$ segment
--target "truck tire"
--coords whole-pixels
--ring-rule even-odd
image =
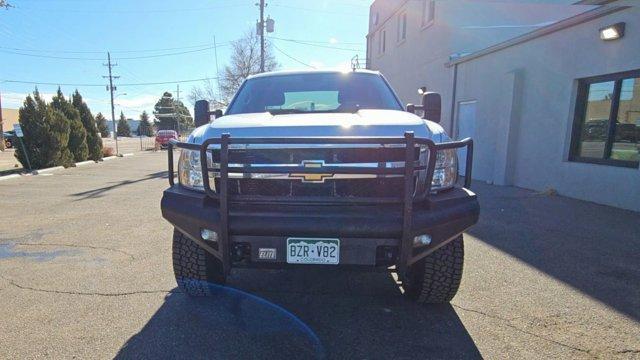
[[[216,258],[196,243],[174,228],[172,252],[174,273],[177,284],[182,291],[190,296],[207,296],[220,289],[218,288],[225,283],[225,277],[221,261]]]
[[[409,268],[406,277],[406,284],[403,283],[406,296],[421,304],[449,303],[457,293],[462,278],[464,254],[463,237],[461,235],[435,251]]]

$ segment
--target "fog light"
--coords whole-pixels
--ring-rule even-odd
[[[432,240],[430,236],[426,234],[425,234],[414,237],[413,243],[414,245],[415,246],[423,246],[428,245],[430,244]]]
[[[214,231],[209,229],[202,229],[201,232],[201,238],[204,240],[217,242],[218,238],[218,234]]]

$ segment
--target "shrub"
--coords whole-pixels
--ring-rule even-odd
[[[32,169],[37,169],[55,166],[70,166],[73,162],[73,157],[69,151],[68,147],[70,127],[69,121],[62,113],[46,103],[41,97],[36,88],[32,96],[28,95],[19,111],[19,122],[22,128],[24,134],[23,141],[25,149],[15,152],[16,157],[26,168],[27,162],[24,156],[24,151],[28,154]]]
[[[99,112],[96,116],[95,118],[96,126],[99,132],[101,137],[104,138],[109,136],[109,129],[107,125],[107,121],[105,117]]]
[[[121,111],[120,117],[117,124],[117,136],[130,137],[131,133],[130,128],[126,119],[126,118],[122,112]]]
[[[87,104],[83,100],[77,89],[72,96],[72,104],[79,113],[81,122],[86,132],[86,139],[88,150],[88,158],[92,160],[97,161],[102,158],[102,141],[97,129],[95,120]]]
[[[53,97],[51,105],[53,108],[61,112],[69,121],[69,136],[68,147],[73,156],[75,162],[86,161],[89,153],[86,138],[87,136],[86,131],[81,121],[80,112],[68,101],[67,101],[62,93],[60,88],[58,88],[57,94]]]

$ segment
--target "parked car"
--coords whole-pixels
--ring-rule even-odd
[[[223,116],[194,130],[187,141],[175,144],[181,151],[177,169],[179,182],[174,184],[173,151],[169,151],[169,188],[164,192],[161,204],[162,215],[173,225],[173,263],[176,280],[182,291],[193,296],[212,294],[224,283],[232,267],[267,268],[285,268],[293,266],[352,266],[384,269],[397,273],[407,297],[419,303],[447,303],[454,297],[460,284],[463,267],[463,232],[478,221],[479,205],[475,194],[470,191],[472,140],[452,141],[439,124],[441,101],[439,93],[423,93],[422,105],[408,105],[405,109],[386,80],[378,72],[357,70],[352,72],[324,71],[266,73],[250,77],[243,83]],[[458,185],[458,161],[456,149],[466,148],[465,185]],[[423,109],[423,118],[414,114]]]
[[[3,131],[3,136],[5,144],[5,148],[7,148],[8,149],[13,147],[13,143],[15,134],[16,133],[12,130],[4,132]]]
[[[167,148],[168,144],[170,140],[178,140],[178,135],[176,131],[172,130],[159,130],[156,135],[155,142],[156,142],[156,146],[162,148]]]

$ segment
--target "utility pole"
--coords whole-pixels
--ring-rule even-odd
[[[261,47],[260,60],[260,73],[263,73],[265,70],[265,41],[264,37],[265,29],[264,16],[265,0],[260,0],[260,12],[259,31]]]
[[[174,110],[175,115],[177,116],[177,120],[178,136],[179,138],[181,135],[181,131],[180,127],[181,127],[180,123],[181,119],[181,115],[176,107],[176,105],[180,100],[180,89],[179,84],[177,84],[176,95],[176,99],[173,104]]]
[[[117,135],[115,118],[114,101],[114,91],[118,89],[113,86],[113,79],[119,78],[119,76],[112,76],[112,67],[117,66],[117,64],[112,64],[110,57],[110,52],[108,52],[108,63],[102,65],[108,66],[109,76],[103,76],[103,78],[109,78],[109,85],[106,89],[110,91],[111,107],[112,118],[113,134],[116,146],[116,155],[119,155],[118,142]]]
[[[215,36],[213,37],[214,45],[214,54],[215,58],[216,74],[216,79],[218,92],[217,96],[215,100],[219,102],[219,101],[221,97],[220,76],[219,68],[218,63],[217,47],[216,40]],[[216,107],[217,109],[217,104]]]

